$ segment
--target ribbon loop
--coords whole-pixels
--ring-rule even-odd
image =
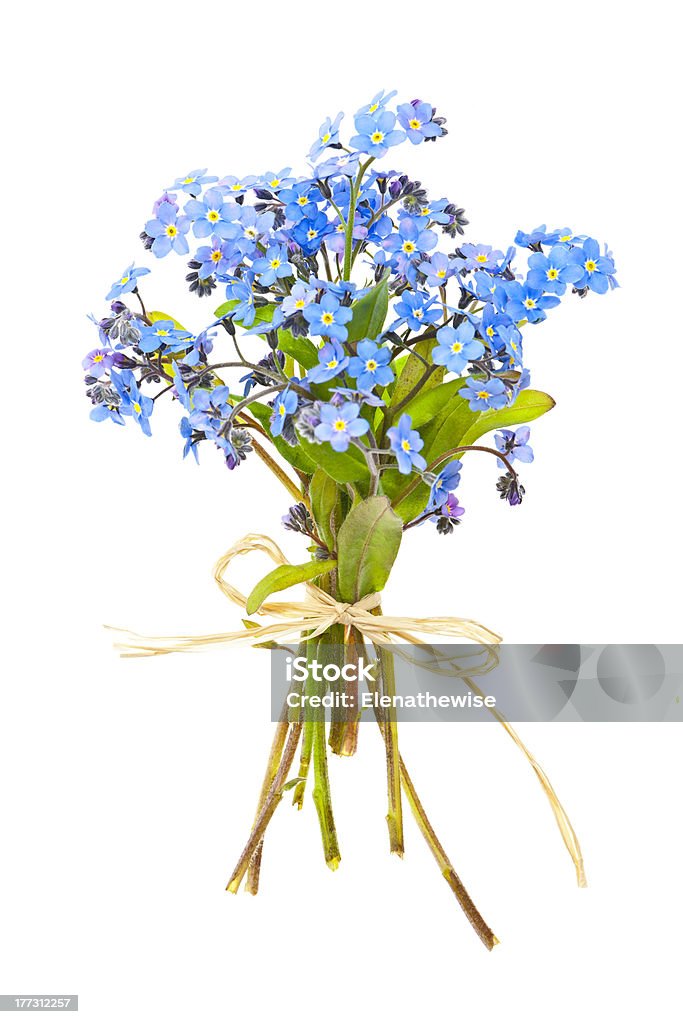
[[[453,617],[429,618],[393,617],[374,613],[380,604],[381,595],[377,593],[368,594],[352,604],[340,602],[309,581],[305,585],[306,597],[305,601],[264,601],[257,614],[275,621],[239,631],[195,636],[146,636],[122,630],[115,646],[124,657],[142,657],[248,643],[253,644],[265,641],[284,641],[307,631],[311,637],[319,636],[336,623],[357,628],[370,642],[383,645],[401,642],[416,644],[420,642],[416,634],[438,635],[463,638],[483,645],[497,645],[501,639],[499,635],[471,620]],[[278,545],[269,537],[259,534],[248,534],[228,550],[215,564],[214,577],[223,594],[245,612],[247,599],[227,577],[228,566],[238,557],[261,551],[277,565],[290,564]]]

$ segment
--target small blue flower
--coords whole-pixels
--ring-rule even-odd
[[[565,294],[567,284],[575,284],[583,275],[583,270],[577,263],[570,260],[571,252],[568,246],[557,244],[552,247],[547,255],[542,252],[533,252],[528,260],[529,270],[527,281],[532,288],[557,295]]]
[[[281,191],[278,198],[285,204],[285,216],[290,223],[296,224],[305,219],[315,218],[318,213],[317,199],[322,199],[317,189],[313,189],[310,181],[295,183]]]
[[[486,381],[480,381],[470,377],[466,385],[460,390],[459,394],[468,400],[470,410],[479,412],[491,409],[500,409],[508,405],[508,392],[503,382],[497,378],[493,377]]]
[[[511,463],[517,460],[524,463],[531,463],[534,458],[533,450],[528,443],[530,435],[530,428],[525,425],[514,431],[503,429],[494,436],[496,447],[501,454],[506,456],[507,460]],[[498,459],[498,464],[501,468],[505,468],[505,464]]]
[[[146,222],[144,232],[154,240],[151,249],[155,256],[162,258],[172,251],[182,255],[188,253],[189,248],[186,236],[190,226],[190,219],[185,215],[178,215],[177,210],[171,203],[163,202],[159,204],[156,217]]]
[[[95,378],[99,378],[108,373],[116,363],[116,353],[112,350],[108,348],[100,348],[92,351],[83,359],[82,366],[88,375]]]
[[[225,275],[237,263],[239,256],[232,242],[227,242],[215,235],[211,240],[211,245],[200,246],[195,255],[195,260],[201,264],[198,273],[200,280],[206,280],[213,275]]]
[[[324,212],[320,211],[313,216],[302,219],[292,230],[292,237],[300,246],[306,255],[313,255],[318,251],[327,234],[333,230],[333,226],[328,220]]]
[[[389,147],[399,144],[405,140],[406,136],[404,131],[395,128],[396,116],[392,112],[385,110],[379,110],[373,114],[361,114],[356,116],[354,121],[357,134],[350,139],[350,146],[357,150],[377,158],[385,156],[388,151]]]
[[[291,169],[290,167],[286,167],[277,172],[268,171],[260,178],[258,183],[262,186],[277,194],[283,189],[290,187],[294,182],[294,178],[289,176]]]
[[[399,319],[391,326],[395,327],[404,322],[414,331],[418,331],[423,327],[434,323],[442,316],[442,308],[435,304],[435,297],[423,291],[406,291],[402,292],[400,301],[395,305],[394,310]]]
[[[408,414],[402,414],[397,426],[391,427],[387,432],[390,446],[396,457],[399,471],[406,476],[414,468],[420,472],[426,469],[427,463],[423,456],[419,454],[424,445],[423,441],[418,432],[412,429],[412,420]]]
[[[125,415],[131,415],[140,426],[145,435],[151,436],[151,428],[148,420],[153,411],[154,403],[152,399],[141,394],[132,371],[124,370],[120,373],[112,369],[111,376],[112,382],[122,401],[120,411]]]
[[[315,436],[318,441],[328,441],[335,451],[342,452],[347,450],[353,438],[360,437],[370,429],[369,424],[365,419],[359,417],[360,408],[358,404],[353,402],[348,402],[338,406],[331,403],[324,403],[320,405],[319,412],[320,422],[315,428]]]
[[[274,411],[270,421],[271,432],[274,437],[281,436],[287,417],[292,415],[296,410],[298,406],[298,398],[296,393],[287,388],[276,397],[273,407]]]
[[[229,282],[226,288],[226,296],[228,300],[238,301],[238,304],[230,314],[231,318],[240,323],[245,327],[249,327],[254,323],[255,315],[254,293],[251,285],[243,280],[235,278]]]
[[[377,111],[383,110],[388,102],[398,93],[395,89],[386,94],[384,90],[380,90],[369,103],[363,106],[356,112],[355,117],[366,114],[374,115]]]
[[[426,283],[428,287],[435,288],[445,285],[447,281],[462,265],[462,261],[455,258],[449,258],[447,255],[440,252],[432,253],[431,259],[421,262],[418,267],[419,271],[426,276]]]
[[[339,128],[344,115],[341,111],[333,121],[328,116],[320,127],[318,137],[312,146],[308,154],[309,160],[314,162],[320,157],[327,147],[334,145],[339,143]]]
[[[394,374],[389,364],[391,357],[391,351],[385,346],[379,346],[372,340],[366,339],[358,343],[357,350],[357,355],[350,359],[348,370],[349,375],[357,380],[358,387],[362,390],[370,390],[376,385],[385,387],[394,380]]]
[[[270,286],[280,279],[293,275],[294,271],[287,259],[287,250],[285,245],[271,245],[264,256],[254,261],[252,265],[252,271],[259,276],[259,284],[263,286]]]
[[[319,303],[311,303],[303,309],[303,314],[309,325],[310,335],[315,336],[322,336],[332,338],[342,342],[348,338],[348,331],[345,325],[352,319],[353,313],[349,307],[343,307],[334,295],[326,293]]]
[[[430,104],[416,99],[411,103],[400,104],[397,109],[398,119],[412,144],[418,144],[427,139],[434,139],[444,134],[441,126],[433,121],[434,110]]]
[[[254,174],[243,178],[232,176],[227,176],[217,182],[216,187],[223,190],[226,194],[230,195],[234,198],[244,195],[247,191],[255,186],[258,180]]]
[[[201,238],[215,235],[223,239],[235,239],[239,233],[239,229],[234,222],[240,217],[241,207],[235,202],[225,202],[222,192],[216,188],[212,188],[205,193],[202,200],[192,199],[185,204],[184,212],[193,222],[193,230],[196,237]]]
[[[557,295],[543,295],[541,290],[532,288],[529,284],[516,281],[506,282],[504,283],[504,291],[507,297],[505,311],[516,323],[526,320],[533,324],[546,319],[546,310],[559,304],[561,300]]]
[[[471,270],[480,269],[493,269],[497,268],[499,262],[503,257],[503,252],[498,250],[494,250],[490,245],[485,245],[466,243],[459,248],[465,259],[465,269]]]
[[[308,380],[313,383],[323,383],[340,375],[349,365],[349,359],[339,341],[332,340],[324,344],[319,353],[319,363],[308,372]]]
[[[200,194],[203,186],[218,181],[217,176],[207,176],[206,168],[190,171],[187,175],[177,178],[167,191],[174,189],[179,189],[195,197]]]
[[[605,249],[605,255],[601,256],[598,242],[592,238],[587,238],[581,247],[577,246],[571,249],[569,258],[572,263],[581,269],[581,275],[574,283],[575,287],[580,290],[586,287],[599,294],[605,294],[610,286],[617,286],[614,278],[615,268],[613,260]]]
[[[460,482],[460,473],[462,468],[462,464],[458,459],[450,463],[446,466],[436,475],[431,484],[429,502],[429,506],[442,506],[448,499],[449,493],[457,488]]]
[[[554,244],[559,241],[567,242],[572,240],[573,234],[569,228],[551,230],[551,231],[546,230],[546,225],[543,224],[528,233],[518,230],[514,240],[516,245],[523,247],[527,247],[540,244]]]
[[[141,267],[137,269],[134,264],[130,264],[126,269],[118,280],[113,283],[106,297],[107,301],[118,298],[122,295],[131,292],[137,288],[138,279],[142,276],[150,273],[149,269]]]
[[[308,287],[304,282],[298,282],[292,288],[290,294],[284,298],[280,307],[284,315],[288,317],[298,312],[300,313],[315,299],[315,289]]]
[[[144,353],[149,353],[167,349],[171,351],[176,351],[188,348],[192,340],[192,336],[186,331],[177,329],[172,320],[157,320],[151,326],[143,325],[141,331],[141,336],[138,346]]]
[[[188,417],[183,417],[180,422],[179,427],[180,433],[185,441],[183,448],[183,460],[191,451],[195,459],[195,463],[199,464],[198,441],[194,436],[194,432]]]
[[[436,334],[438,344],[434,348],[432,352],[432,358],[435,365],[445,366],[449,372],[460,374],[471,360],[480,358],[484,353],[485,349],[481,341],[475,339],[475,327],[466,319],[456,329],[449,325],[441,327]]]
[[[405,258],[411,259],[434,248],[439,240],[436,233],[425,226],[427,222],[423,219],[417,219],[410,217],[403,217],[400,222],[397,233],[393,233],[383,241],[383,247],[386,251],[401,253]]]
[[[251,255],[256,251],[259,240],[270,232],[274,222],[274,214],[270,212],[258,214],[254,206],[243,206],[239,219],[239,226],[235,242],[237,247],[243,256]]]

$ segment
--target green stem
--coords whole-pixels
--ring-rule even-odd
[[[327,732],[324,708],[306,708],[305,714],[309,715],[312,738],[312,753],[314,777],[314,786],[312,795],[318,817],[325,859],[328,866],[333,871],[337,869],[341,859],[333,813],[327,758]],[[315,639],[307,644],[309,662],[315,658],[320,641]],[[313,692],[323,697],[325,691],[325,683],[313,681]]]
[[[384,733],[386,752],[388,805],[387,821],[390,841],[390,851],[402,857],[404,852],[403,817],[402,813],[401,792],[400,759],[398,743],[398,726],[393,699],[396,693],[394,655],[381,646],[378,651],[383,689],[383,694],[392,698],[390,707],[385,709],[384,722]],[[378,608],[377,614],[382,614]]]
[[[424,472],[433,472],[442,463],[454,455],[469,451],[477,451],[492,454],[502,461],[508,470],[516,480],[517,474],[510,462],[501,452],[488,446],[474,445],[462,445],[450,449],[440,455],[429,464]],[[391,504],[394,509],[413,492],[422,481],[422,474],[415,477],[405,489],[395,496]]]
[[[352,266],[353,240],[353,233],[355,221],[355,211],[360,187],[365,172],[375,158],[371,157],[360,166],[356,179],[351,186],[351,191],[348,218],[346,224],[343,275],[343,281],[349,281]]]
[[[258,821],[259,815],[267,798],[280,765],[283,750],[290,724],[285,720],[278,723],[273,740],[256,812],[254,824]],[[261,839],[250,861],[247,874],[246,891],[253,895],[258,893],[263,844],[263,839]]]
[[[288,774],[294,759],[301,735],[302,725],[298,722],[290,725],[279,766],[267,796],[259,813],[246,845],[240,857],[226,888],[228,892],[236,893],[277,807],[282,799]]]

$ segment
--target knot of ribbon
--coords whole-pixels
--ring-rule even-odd
[[[309,638],[315,638],[337,623],[356,628],[370,642],[385,645],[402,641],[409,644],[420,644],[419,635],[458,637],[488,646],[498,644],[502,637],[472,620],[454,617],[422,618],[387,616],[378,612],[382,596],[377,593],[367,595],[352,603],[341,603],[312,582],[306,582],[304,601],[264,601],[256,614],[271,621],[261,624],[250,623],[250,627],[242,630],[194,636],[146,636],[123,630],[115,630],[119,635],[115,645],[123,657],[141,657],[247,643],[252,644],[283,641],[306,632]],[[225,596],[245,612],[248,598],[227,578],[227,570],[235,558],[257,552],[265,553],[277,566],[290,564],[278,545],[269,537],[250,533],[234,545],[218,560],[214,570],[214,578]]]

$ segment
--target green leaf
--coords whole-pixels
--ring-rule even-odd
[[[257,419],[267,432],[270,439],[280,455],[291,465],[310,476],[315,471],[316,465],[306,455],[300,445],[291,446],[281,437],[273,437],[270,430],[270,421],[272,414],[272,408],[254,400],[247,408],[249,412]]]
[[[448,450],[461,446],[474,444],[484,433],[503,427],[518,425],[536,419],[552,408],[555,403],[549,395],[536,391],[524,390],[518,396],[515,402],[501,410],[492,410],[480,413],[470,410],[468,402],[456,392],[447,404],[442,414],[433,421],[423,435],[425,442],[423,453],[429,465]],[[396,505],[395,510],[404,522],[409,522],[424,510],[429,494],[427,485],[420,483],[408,496]],[[405,489],[411,479],[391,469],[383,474],[382,485],[386,494],[393,499]],[[461,458],[460,454],[452,458]]]
[[[402,537],[402,522],[391,508],[386,496],[375,496],[366,499],[355,506],[347,516],[339,531],[337,540],[338,558],[338,580],[341,601],[354,602],[371,593],[380,592],[385,585],[398,552]]]
[[[335,543],[333,516],[338,507],[339,496],[337,483],[321,468],[317,468],[310,482],[309,493],[313,518],[318,529],[320,537],[325,543],[330,551],[334,551]]]
[[[411,416],[413,429],[417,429],[430,421],[443,412],[448,403],[466,382],[466,378],[458,378],[438,385],[418,394],[401,410]]]
[[[436,343],[435,339],[426,339],[412,347],[417,356],[411,352],[396,381],[393,391],[389,411],[405,399],[423,378],[427,369],[422,359],[426,359],[431,364],[431,353]],[[439,367],[435,372],[431,373],[422,386],[419,395],[433,389],[442,382],[445,372],[445,367]]]
[[[147,313],[147,316],[151,323],[154,323],[163,320],[169,320],[173,322],[175,329],[186,333],[191,336],[191,333],[186,328],[170,315],[161,311],[152,311]]]
[[[345,452],[335,452],[328,443],[312,443],[300,437],[299,442],[300,448],[311,461],[322,468],[334,480],[342,484],[367,481],[370,476],[364,456],[357,447],[352,446]]]
[[[336,560],[328,560],[324,561],[313,561],[300,565],[286,565],[278,566],[264,577],[253,589],[247,598],[246,607],[247,614],[254,614],[271,594],[287,589],[297,584],[315,579],[332,571],[337,565]]]
[[[366,338],[375,339],[381,332],[384,326],[388,310],[388,279],[384,278],[381,282],[374,287],[364,296],[352,305],[353,317],[348,326],[348,342],[357,342]]]
[[[494,429],[523,423],[538,418],[554,406],[554,400],[545,393],[526,389],[519,394],[514,403],[499,410],[490,410],[483,412],[476,412],[471,410],[467,401],[459,396],[452,402],[448,414],[438,425],[438,429],[428,445],[425,455],[429,463],[446,451],[453,447],[472,444],[484,434]]]
[[[540,391],[524,390],[518,396],[513,404],[500,410],[491,410],[477,414],[477,418],[462,436],[459,443],[466,445],[472,444],[484,434],[492,430],[524,423],[537,419],[552,409],[555,405],[555,400],[549,395]]]
[[[296,337],[288,330],[280,329],[278,332],[278,347],[283,353],[292,357],[306,369],[310,369],[318,363],[318,350],[314,344],[308,339],[303,337]]]
[[[255,329],[254,333],[266,333],[271,323],[276,309],[276,305],[272,303],[256,307],[255,314],[255,318],[253,324],[249,326],[249,330]],[[224,317],[239,305],[238,300],[228,300],[223,303],[214,311],[214,315],[218,318]],[[239,326],[244,326],[243,321],[239,320],[233,321]],[[259,326],[263,326],[263,332],[257,330]]]

